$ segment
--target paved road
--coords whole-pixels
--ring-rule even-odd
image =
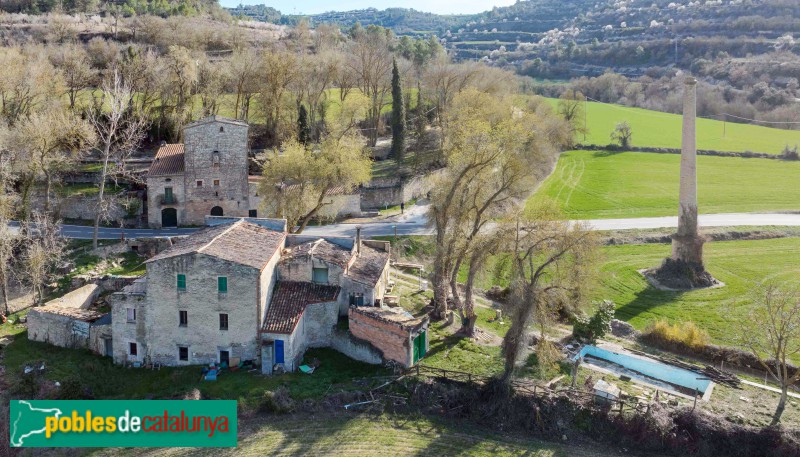
[[[343,223],[317,227],[317,226],[308,227],[303,233],[310,235],[354,235],[358,225],[362,226],[362,233],[365,237],[400,235],[429,235],[434,232],[427,224],[425,216],[427,205],[416,205],[408,210],[404,215],[377,222],[356,223]],[[800,214],[774,213],[733,213],[729,214],[718,214],[700,215],[699,220],[701,226],[710,227],[739,226],[800,226]],[[594,230],[648,229],[677,227],[677,217],[653,217],[645,218],[609,219],[578,221],[587,223]],[[120,239],[123,235],[128,238],[177,236],[190,234],[198,228],[138,229],[100,228],[100,239]],[[66,237],[76,239],[92,239],[92,228],[84,226],[64,225],[61,231]]]

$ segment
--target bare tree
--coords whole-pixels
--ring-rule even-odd
[[[248,113],[253,95],[257,90],[258,64],[258,55],[251,49],[245,49],[235,53],[227,63],[228,81],[236,96],[234,107],[234,111],[236,119],[245,119]]]
[[[8,284],[12,274],[15,261],[14,253],[19,244],[19,235],[9,225],[13,216],[15,207],[17,203],[17,196],[13,189],[10,171],[10,160],[5,157],[0,157],[0,292],[3,298],[0,317],[10,315]]]
[[[294,101],[290,95],[290,89],[292,85],[299,76],[300,70],[298,59],[294,54],[283,51],[277,52],[266,51],[260,57],[258,70],[260,86],[259,88],[260,104],[264,114],[266,127],[273,141],[278,142],[291,136],[289,132],[293,133],[296,118],[292,116],[285,116],[287,104],[291,105]],[[290,127],[283,127],[288,125],[292,126],[290,131]]]
[[[550,208],[543,208],[531,217],[531,222],[517,223],[515,238],[511,247],[513,259],[513,275],[509,305],[512,310],[512,323],[502,343],[502,351],[504,358],[504,372],[501,379],[506,386],[510,384],[521,352],[527,343],[526,330],[533,324],[539,325],[541,338],[549,320],[560,308],[573,310],[583,306],[587,289],[593,276],[591,270],[595,257],[596,244],[592,233],[578,225],[572,225]]]
[[[50,55],[50,59],[53,64],[61,74],[66,88],[66,92],[69,98],[70,109],[74,111],[78,93],[83,90],[91,86],[95,79],[96,75],[96,71],[92,68],[88,53],[81,45],[75,44],[69,44],[64,46],[56,47]]]
[[[776,425],[780,420],[786,405],[789,387],[800,379],[800,370],[790,371],[789,364],[800,352],[800,291],[797,286],[781,285],[775,282],[768,282],[755,289],[753,296],[753,306],[747,316],[738,320],[739,324],[738,336],[740,344],[758,358],[762,366],[781,387],[781,395],[770,425]]]
[[[391,83],[392,57],[389,48],[389,37],[384,28],[369,26],[365,32],[357,35],[350,43],[348,51],[351,57],[348,63],[350,69],[358,78],[360,89],[369,98],[371,103],[368,117],[370,125],[367,136],[369,146],[375,146],[381,126],[381,110],[387,104],[386,100]]]
[[[45,286],[53,270],[62,260],[65,243],[59,232],[59,225],[46,216],[40,213],[34,213],[29,221],[24,222],[22,229],[23,236],[25,236],[22,260],[23,273],[33,290],[33,304],[41,304],[44,299]]]
[[[558,106],[558,112],[570,126],[571,136],[570,146],[574,143],[574,137],[578,134],[584,134],[588,133],[584,125],[584,119],[585,113],[584,106],[587,98],[581,92],[571,89],[564,92],[559,99]]]
[[[13,130],[12,143],[27,171],[27,178],[30,182],[38,176],[43,177],[45,185],[45,213],[49,213],[51,206],[52,186],[59,174],[73,166],[76,160],[93,144],[95,137],[90,125],[84,120],[58,105],[54,105],[44,111],[34,113],[17,124]],[[23,195],[23,206],[27,208],[29,196],[26,191]]]
[[[146,118],[131,105],[131,88],[122,81],[118,73],[114,72],[112,79],[105,82],[92,107],[88,114],[88,118],[96,133],[102,164],[100,175],[99,188],[95,213],[92,240],[94,250],[98,245],[98,235],[100,222],[108,217],[109,211],[113,203],[113,199],[108,199],[105,194],[106,181],[112,178],[115,182],[121,177],[133,179],[133,175],[126,168],[126,159],[133,153],[143,137],[146,126]]]

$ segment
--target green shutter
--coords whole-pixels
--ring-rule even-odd
[[[177,277],[177,289],[180,290],[186,290],[186,278],[185,274],[178,274]]]
[[[218,277],[218,292],[221,293],[227,293],[227,277]]]

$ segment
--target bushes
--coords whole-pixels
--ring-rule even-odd
[[[282,386],[274,391],[265,391],[259,404],[259,411],[273,413],[286,413],[293,412],[295,408],[295,402],[291,397],[288,389],[284,386]]]
[[[579,339],[593,342],[602,337],[611,330],[611,322],[614,318],[615,312],[615,305],[613,301],[605,300],[596,304],[596,312],[590,317],[583,314],[578,315],[573,318],[573,336]]]
[[[643,337],[650,341],[659,341],[668,345],[684,345],[689,348],[699,350],[710,344],[710,337],[708,333],[699,327],[693,322],[689,321],[676,324],[671,324],[662,318],[648,325],[645,331]]]

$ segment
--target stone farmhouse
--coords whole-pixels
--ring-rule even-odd
[[[271,373],[274,367],[288,372],[296,370],[306,350],[312,347],[332,347],[355,359],[370,363],[380,363],[390,360],[404,366],[412,366],[427,350],[427,318],[415,318],[402,310],[387,308],[385,298],[389,275],[390,246],[388,242],[346,237],[316,237],[287,234],[284,220],[208,218],[214,224],[187,237],[147,261],[145,276],[110,297],[114,361],[120,363],[159,363],[166,366],[218,363],[233,364],[249,360],[261,365],[263,373]],[[339,320],[358,322],[351,330],[343,330]]]
[[[183,130],[184,144],[164,144],[158,150],[146,175],[147,198],[145,203],[148,225],[154,228],[204,224],[205,216],[257,217],[261,201],[258,195],[259,176],[248,176],[248,124],[243,121],[213,115],[186,125]],[[358,215],[361,211],[360,195],[356,192],[347,192],[342,188],[332,189],[319,217],[330,218],[347,215]]]

